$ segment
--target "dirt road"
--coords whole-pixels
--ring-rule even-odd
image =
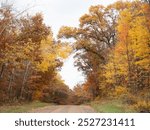
[[[89,106],[85,105],[56,105],[52,106],[49,106],[41,108],[35,109],[34,109],[30,112],[35,113],[94,113],[95,112],[94,109]]]

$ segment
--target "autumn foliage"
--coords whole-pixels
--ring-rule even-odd
[[[42,14],[38,13],[33,16],[26,14],[19,13],[19,14],[14,11],[12,6],[7,3],[2,3],[0,9],[0,103],[11,102],[11,103],[21,101],[44,100],[51,100],[52,102],[55,100],[53,94],[62,92],[60,93],[65,96],[69,90],[68,86],[64,85],[64,84],[57,72],[61,67],[63,63],[63,59],[67,57],[71,50],[71,49],[67,43],[62,43],[57,41],[53,38],[53,34],[50,27],[46,26],[43,21],[43,17]],[[57,97],[61,98],[61,95],[57,96]],[[47,92],[52,91],[49,93]]]
[[[106,7],[102,6],[103,5],[91,6],[88,13],[80,17],[80,23],[79,27],[69,27],[63,26],[60,30],[58,37],[61,38],[74,38],[74,45],[76,49],[75,64],[79,70],[82,70],[87,79],[86,84],[87,84],[86,89],[93,96],[94,100],[96,97],[103,98],[109,97],[110,99],[117,98],[121,98],[125,102],[129,104],[132,102],[132,106],[133,105],[139,108],[138,111],[145,112],[149,112],[150,96],[150,23],[150,8],[149,1],[138,1],[128,2],[119,1]]]
[[[17,14],[9,4],[2,4],[0,8],[0,104],[11,102],[39,100],[46,102],[51,102],[59,104],[82,104],[82,103],[97,99],[121,99],[123,103],[130,105],[135,108],[136,111],[141,112],[150,112],[150,0],[137,0],[135,1],[118,1],[106,7],[101,5],[92,6],[89,8],[89,12],[80,17],[79,21],[80,23],[78,27],[71,27],[65,26],[61,27],[58,35],[58,39],[54,38],[51,28],[44,24],[42,14],[38,13],[32,16],[28,14]],[[86,79],[85,83],[79,84],[72,90],[65,84],[58,73],[62,66],[65,58],[67,58],[72,50],[76,53],[74,57],[75,61],[74,65],[78,67],[78,71],[82,71]],[[70,42],[66,42],[68,38]]]

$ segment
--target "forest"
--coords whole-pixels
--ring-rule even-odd
[[[121,1],[121,0],[107,6],[99,5],[91,6],[88,12],[79,18],[79,27],[62,26],[59,31],[57,38],[54,37],[51,27],[47,26],[44,22],[42,13],[36,13],[35,15],[31,15],[24,10],[23,12],[16,12],[11,4],[7,3],[0,3],[0,83],[0,105],[30,102],[37,100],[48,103],[65,104],[76,104],[76,105],[95,101],[110,100],[108,101],[119,99],[124,104],[126,104],[133,108],[136,112],[150,112],[150,0]],[[74,60],[75,58],[74,66],[78,67],[78,70],[82,72],[86,79],[85,83],[76,85],[72,91],[63,81],[59,73],[63,64],[64,60],[68,58],[71,53],[75,53]]]

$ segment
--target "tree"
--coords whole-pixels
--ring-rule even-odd
[[[71,48],[69,44],[63,42],[57,41],[53,38],[53,34],[50,27],[46,26],[43,21],[43,17],[42,14],[38,13],[33,16],[27,15],[23,15],[19,17],[16,17],[17,14],[12,10],[12,6],[6,5],[0,8],[0,68],[0,97],[2,100],[2,102],[6,102],[10,101],[12,102],[16,100],[21,100],[19,101],[25,100],[40,99],[43,94],[43,90],[46,86],[50,86],[51,82],[54,82],[53,79],[57,80],[60,78],[56,78],[57,72],[61,67],[65,58],[70,54]],[[56,86],[51,86],[54,87]]]
[[[111,98],[116,94],[119,98],[119,95],[126,95],[125,98],[139,96],[140,100],[148,101],[149,81],[149,70],[150,60],[149,54],[150,50],[149,46],[150,24],[149,25],[150,10],[149,5],[140,1],[132,1],[134,2],[125,1],[127,2],[119,1],[106,7],[99,5],[95,6],[91,6],[88,14],[83,15],[80,19],[80,23],[79,28],[69,27],[62,27],[59,32],[58,37],[67,39],[72,38],[74,39],[74,48],[76,49],[75,64],[83,73],[86,77],[86,91],[90,91],[95,99],[97,97],[101,97],[110,96]],[[144,96],[142,99],[142,94]]]
[[[116,11],[113,6],[110,6],[106,8],[100,5],[96,6],[91,6],[89,10],[89,14],[87,14],[83,15],[80,19],[80,28],[66,27],[65,26],[60,29],[58,36],[60,38],[74,38],[75,42],[74,46],[77,52],[75,58],[76,59],[75,66],[78,66],[79,70],[82,70],[85,75],[90,79],[93,77],[98,77],[99,74],[97,73],[99,68],[105,64],[107,57],[107,53],[109,49],[112,49],[116,42],[116,28],[115,30],[116,24],[116,19],[118,14],[116,13],[117,9]],[[100,82],[97,78],[93,78],[93,80],[91,80],[91,86],[93,91],[93,95],[94,97],[98,96],[99,92],[99,86]]]

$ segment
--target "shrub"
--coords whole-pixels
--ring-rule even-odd
[[[133,95],[129,93],[127,94],[126,94],[121,97],[123,102],[124,103],[130,105],[138,104],[137,103],[137,98]]]
[[[115,91],[116,95],[120,96],[120,95],[128,93],[127,92],[127,88],[125,87],[120,86],[116,87]]]
[[[137,112],[146,113],[150,113],[150,102],[146,101],[138,101],[136,105],[134,107]]]

